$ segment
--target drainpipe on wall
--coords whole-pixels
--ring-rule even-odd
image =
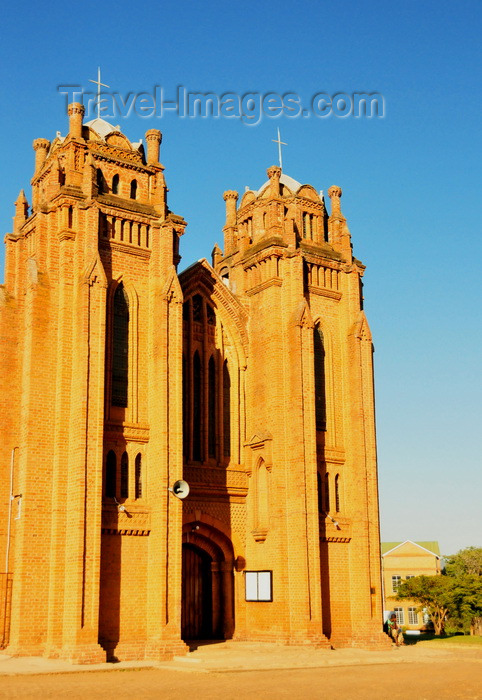
[[[10,486],[9,503],[8,514],[7,537],[6,549],[5,564],[5,573],[7,576],[9,569],[9,555],[11,535],[11,522],[12,504],[15,497],[13,493],[13,479],[14,473],[15,451],[18,450],[18,447],[13,447],[11,455],[10,478]]]
[[[7,615],[9,600],[9,557],[11,534],[11,523],[12,505],[15,498],[13,491],[14,462],[15,460],[15,451],[19,447],[13,447],[11,455],[10,478],[9,506],[8,511],[7,536],[5,562],[5,586],[3,606],[3,630],[0,639],[0,648],[4,648],[8,644],[9,632],[9,624],[7,627]]]

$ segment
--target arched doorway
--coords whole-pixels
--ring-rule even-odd
[[[185,524],[183,531],[182,564],[182,590],[181,635],[183,640],[216,639],[226,639],[232,637],[234,630],[234,598],[233,549],[230,540],[217,529],[200,521]]]

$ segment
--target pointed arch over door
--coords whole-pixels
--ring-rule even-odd
[[[232,543],[225,534],[212,525],[202,521],[192,519],[183,526],[182,608],[181,613],[181,635],[184,640],[203,639],[227,639],[233,637],[234,627],[234,556]]]

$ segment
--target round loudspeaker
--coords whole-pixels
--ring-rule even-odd
[[[187,482],[183,480],[179,480],[174,483],[172,490],[173,493],[177,498],[182,499],[186,498],[188,495],[190,490],[189,486]]]

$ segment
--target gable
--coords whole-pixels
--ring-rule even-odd
[[[440,557],[440,551],[438,541],[430,541],[416,542],[409,540],[402,542],[381,542],[381,552],[382,556],[391,555],[406,555],[413,554],[417,555],[424,554],[428,554]]]
[[[179,279],[183,293],[185,299],[198,293],[205,297],[214,308],[221,320],[224,328],[231,338],[238,355],[238,362],[240,367],[245,367],[248,350],[247,324],[248,318],[246,310],[223,282],[219,276],[204,258],[185,270],[179,275]]]

